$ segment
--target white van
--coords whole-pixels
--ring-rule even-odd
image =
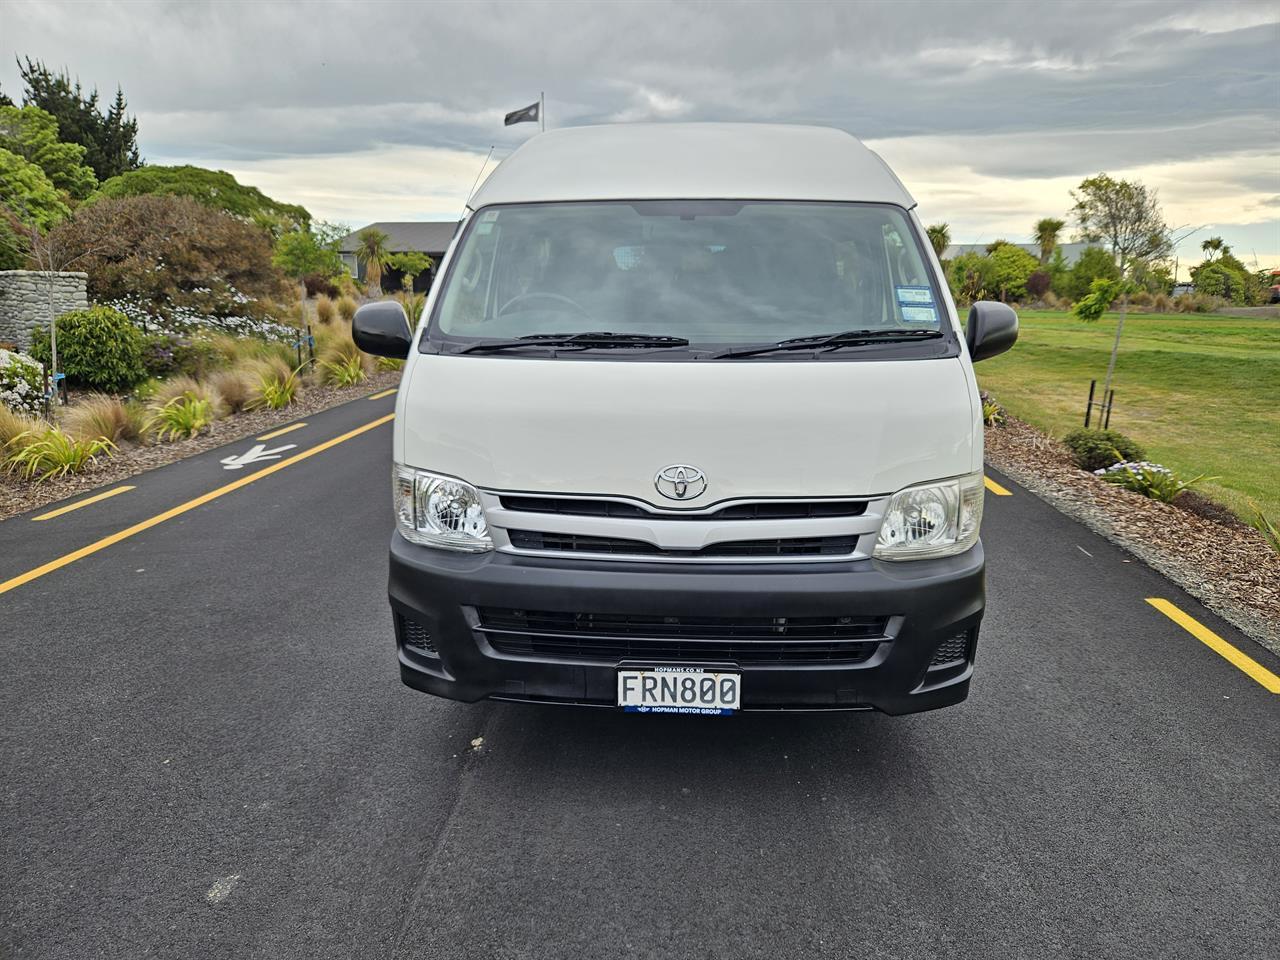
[[[355,341],[368,352],[407,359],[396,407],[390,592],[402,679],[417,690],[468,701],[486,698],[682,713],[875,708],[896,715],[954,704],[967,696],[984,600],[984,558],[978,535],[984,495],[981,402],[970,362],[1009,349],[1017,335],[1017,316],[1002,304],[976,303],[965,334],[909,193],[879,157],[843,131],[800,125],[658,124],[569,128],[533,136],[492,173],[469,205],[415,332],[395,301],[366,304],[355,317]]]

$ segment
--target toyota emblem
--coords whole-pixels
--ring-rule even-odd
[[[687,464],[674,464],[663,468],[655,476],[655,486],[658,492],[669,499],[684,500],[696,498],[706,490],[707,482],[702,470]]]

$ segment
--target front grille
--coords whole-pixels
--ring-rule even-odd
[[[954,664],[967,659],[970,636],[970,631],[964,631],[943,641],[936,650],[930,663],[930,669]]]
[[[553,656],[600,661],[640,660],[658,662],[691,662],[724,661],[759,664],[834,662],[861,663],[869,659],[883,640],[888,618],[851,616],[726,618],[534,611],[486,607],[477,609],[478,630],[495,650],[511,656]]]
[[[864,501],[780,501],[729,505],[708,513],[678,513],[649,510],[631,503],[585,498],[561,498],[503,495],[500,499],[502,507],[509,510],[532,513],[638,519],[686,520],[705,521],[795,519],[822,517],[852,517],[864,515],[867,505]]]
[[[512,547],[536,551],[647,556],[686,559],[748,557],[845,556],[854,552],[858,539],[857,535],[732,541],[713,544],[700,549],[684,550],[662,548],[644,541],[620,538],[519,530],[507,530]]]

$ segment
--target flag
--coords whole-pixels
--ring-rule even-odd
[[[526,122],[538,122],[540,106],[539,101],[528,106],[506,114],[504,120],[504,126],[509,126],[517,123]]]

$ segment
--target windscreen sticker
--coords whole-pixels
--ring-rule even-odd
[[[929,286],[897,286],[896,291],[898,303],[904,305],[918,304],[932,306],[934,302],[933,293]]]
[[[933,324],[938,324],[938,316],[935,307],[931,304],[926,306],[916,305],[904,305],[900,307],[903,320],[914,323]]]
[[[495,223],[489,222],[482,222],[477,224],[476,229],[476,233],[479,235],[484,235],[490,233],[493,229]]]
[[[493,210],[483,212],[480,216],[480,223],[486,223],[498,220],[499,212],[501,211]]]

